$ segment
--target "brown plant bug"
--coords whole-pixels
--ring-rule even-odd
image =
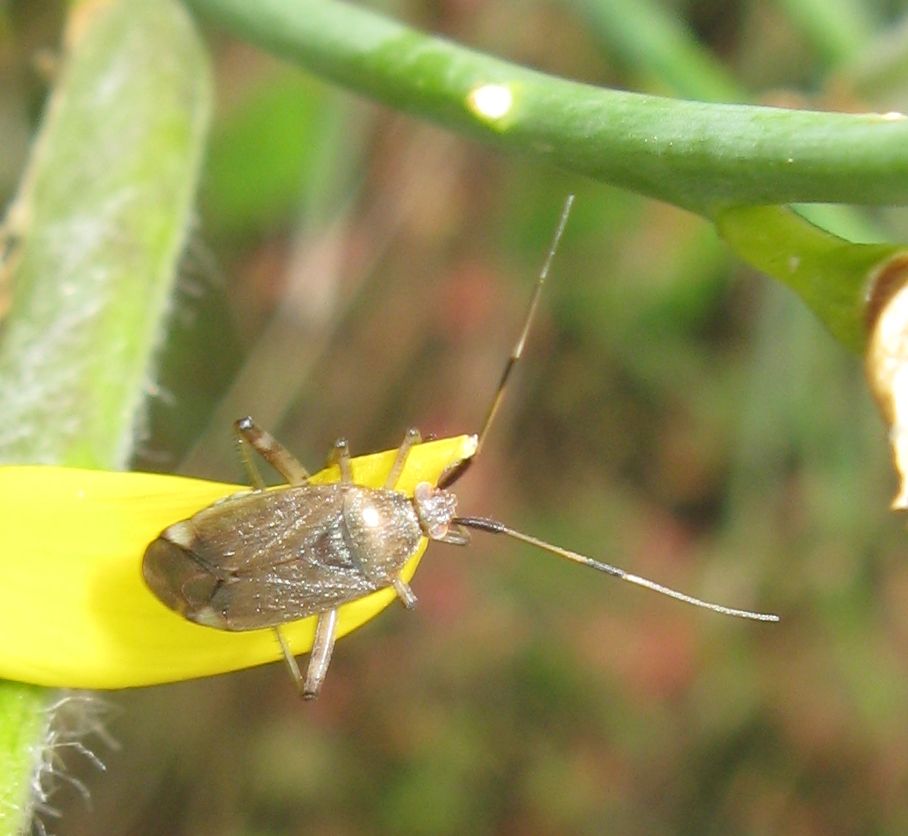
[[[578,563],[679,600],[724,614],[763,621],[778,621],[778,616],[711,604],[572,551],[527,535],[490,518],[457,516],[455,495],[448,489],[464,473],[481,449],[500,406],[510,375],[523,352],[545,283],[573,201],[569,196],[533,292],[522,330],[507,362],[478,437],[475,453],[442,475],[437,485],[421,482],[411,497],[395,489],[413,446],[422,442],[418,430],[408,429],[382,489],[354,484],[347,440],[337,440],[330,461],[339,466],[340,482],[326,485],[308,484],[309,474],[288,450],[249,417],[235,421],[236,436],[254,489],[225,499],[164,530],[147,548],[142,564],[146,584],[165,605],[193,622],[229,632],[273,628],[291,674],[303,698],[317,698],[328,668],[334,645],[338,606],[391,586],[406,608],[414,607],[417,598],[399,573],[425,538],[462,546],[470,543],[469,529],[508,536]],[[311,615],[318,618],[306,676],[302,676],[280,626]],[[267,491],[248,448],[260,454],[286,481],[288,486]]]

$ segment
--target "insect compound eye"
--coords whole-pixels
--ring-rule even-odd
[[[430,539],[442,539],[446,534],[451,521],[456,513],[456,497],[452,492],[435,488],[428,482],[419,483],[414,492],[414,503],[421,528]]]

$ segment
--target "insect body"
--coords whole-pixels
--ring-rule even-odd
[[[460,477],[478,453],[499,406],[509,375],[522,353],[544,281],[570,207],[570,198],[536,286],[522,332],[507,364],[472,455],[442,477],[437,486],[424,482],[417,485],[412,498],[396,489],[412,447],[422,441],[417,430],[408,430],[381,489],[354,484],[346,440],[337,441],[332,457],[340,472],[340,482],[327,485],[310,485],[307,471],[286,449],[248,417],[236,422],[235,428],[254,489],[225,499],[164,530],[147,548],[142,565],[146,583],[164,604],[191,621],[220,630],[237,631],[273,628],[296,684],[305,698],[318,696],[334,647],[337,607],[389,586],[408,608],[417,600],[400,573],[425,538],[463,546],[469,542],[469,529],[505,535],[680,600],[726,614],[762,620],[777,620],[775,616],[723,607],[693,598],[588,557],[545,542],[484,517],[457,517],[455,497],[448,487]],[[315,640],[304,680],[281,632],[281,625],[312,615],[317,615]],[[285,479],[289,486],[267,491],[246,445],[266,459]]]
[[[394,489],[413,446],[421,441],[418,431],[409,429],[382,489],[353,484],[347,442],[338,440],[334,450],[342,481],[327,485],[307,485],[308,474],[289,452],[248,417],[235,422],[236,435],[274,465],[291,486],[273,491],[265,490],[252,460],[246,458],[256,490],[232,496],[164,530],[147,548],[142,565],[145,582],[163,603],[189,620],[218,630],[241,631],[272,627],[275,631],[293,676],[305,698],[316,697],[330,661],[338,606],[390,586],[406,606],[413,607],[417,599],[399,574],[425,537],[460,544],[466,543],[465,533],[451,527],[457,503],[453,493],[421,482],[412,498]],[[318,614],[315,646],[304,683],[280,631],[280,624]]]
[[[146,580],[166,604],[194,622],[219,629],[238,631],[278,625],[290,619],[310,616],[392,585],[406,562],[416,550],[424,534],[410,499],[394,491],[340,483],[332,485],[301,485],[274,492],[241,495],[202,511],[191,519],[169,527],[149,549],[146,558]]]

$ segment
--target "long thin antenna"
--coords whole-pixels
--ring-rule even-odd
[[[505,390],[513,369],[522,356],[532,324],[535,318],[541,294],[569,217],[574,200],[574,194],[569,194],[563,206],[558,223],[541,270],[536,281],[522,329],[507,361],[491,403],[479,433],[476,450],[470,458],[463,461],[443,476],[437,485],[442,488],[448,487],[461,477],[479,453],[502,403]]]
[[[775,615],[732,608],[704,601],[627,572],[619,568],[593,559],[589,557],[549,543],[510,528],[498,521],[482,517],[454,517],[452,524],[495,534],[503,534],[623,580],[689,604],[726,615],[761,621],[779,622],[779,616]]]
[[[506,386],[514,367],[522,356],[532,324],[534,320],[543,288],[548,276],[574,202],[574,195],[570,194],[566,199],[556,229],[541,270],[537,278],[522,330],[507,361],[491,404],[478,437],[478,442],[474,457],[479,453],[482,448],[484,441],[500,407]]]

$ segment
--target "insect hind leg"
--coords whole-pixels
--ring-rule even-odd
[[[273,629],[282,651],[287,668],[300,696],[304,699],[312,700],[318,697],[329,666],[336,638],[337,610],[332,609],[318,615],[315,635],[305,679],[303,679],[296,659],[279,626],[274,626]]]
[[[309,480],[309,474],[299,461],[269,433],[258,426],[249,415],[236,421],[234,427],[243,459],[253,485],[258,490],[264,489],[264,482],[246,448],[247,444],[258,453],[291,485],[303,485]]]
[[[301,692],[303,698],[309,700],[316,699],[319,694],[331,660],[336,637],[337,617],[338,613],[336,609],[331,609],[318,615],[315,636],[305,679]]]
[[[290,648],[280,628],[276,625],[273,629],[276,637],[281,649],[290,675],[301,697],[305,697],[303,681],[297,661]]]

